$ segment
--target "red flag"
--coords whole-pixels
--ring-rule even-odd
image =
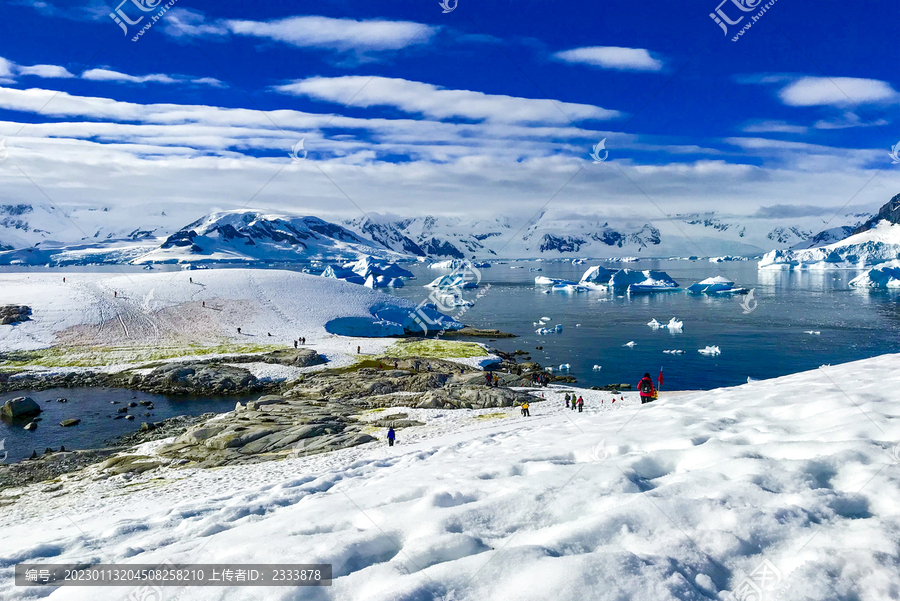
[[[658,377],[658,383],[659,387],[661,387],[663,383],[663,370],[661,366],[661,370]]]

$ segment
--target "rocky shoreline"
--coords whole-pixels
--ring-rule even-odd
[[[148,373],[117,374],[101,379],[108,386],[127,379],[127,388],[166,394],[268,392],[227,413],[181,416],[158,422],[144,422],[139,430],[109,442],[109,448],[71,452],[48,451],[35,458],[0,467],[0,490],[55,478],[98,462],[101,476],[148,471],[162,466],[212,468],[221,466],[272,461],[347,448],[374,441],[374,429],[416,427],[423,424],[409,418],[402,408],[478,409],[517,406],[533,397],[519,387],[532,386],[532,372],[544,373],[539,364],[528,361],[517,363],[515,355],[528,355],[522,350],[512,355],[491,349],[501,360],[491,366],[498,384],[487,385],[484,371],[443,359],[382,357],[367,359],[345,368],[327,368],[304,375],[293,383],[261,383],[238,364],[262,360],[260,356],[168,363],[154,368]],[[312,365],[323,361],[313,350],[289,350],[265,355],[268,361],[299,366]],[[137,444],[171,438],[150,455],[133,454]],[[386,414],[373,421],[360,419],[362,414],[373,409],[384,409]],[[86,372],[81,377],[63,378],[68,383],[94,381]],[[553,382],[575,381],[573,377],[548,375]]]

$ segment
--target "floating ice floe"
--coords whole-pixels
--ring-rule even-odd
[[[587,262],[583,259],[577,259],[577,258],[572,260],[572,264],[575,265],[579,265],[584,264]]]
[[[554,370],[554,368],[550,367],[546,367],[545,370],[552,373]]]
[[[900,261],[890,261],[889,263],[869,270],[862,274],[852,279],[849,283],[850,286],[856,288],[886,288],[893,289],[900,288]]]
[[[538,267],[533,267],[528,270],[531,272],[542,272],[542,268]]]
[[[712,356],[716,356],[721,354],[721,349],[717,346],[708,346],[703,349],[699,349],[698,352],[702,354]]]
[[[472,264],[473,266],[474,267],[479,269],[490,268],[492,267],[492,264],[488,262],[476,262]]]
[[[545,322],[549,322],[551,319],[550,317],[544,316],[545,317],[541,317],[540,320]]]
[[[613,274],[609,281],[609,286],[613,288],[626,288],[629,294],[636,293],[656,292],[675,291],[679,289],[678,283],[663,271],[653,270],[638,271],[627,269],[623,269]]]
[[[682,350],[664,350],[663,352],[666,354],[684,354],[684,351]]]
[[[633,347],[637,344],[633,341],[631,341],[627,343],[622,346],[630,347]]]
[[[709,258],[709,262],[713,263],[717,263],[737,261],[747,261],[748,259],[742,256],[735,256],[727,255],[720,257],[713,257]]]
[[[598,365],[594,365],[592,369],[594,371],[600,371],[602,368],[602,366]]]
[[[459,294],[445,294],[438,297],[436,303],[441,310],[450,310],[447,308],[469,306],[474,306],[474,302],[463,299]]]
[[[574,327],[581,327],[581,324],[579,323],[574,325],[576,326]]]
[[[462,274],[450,274],[448,275],[440,276],[430,283],[424,286],[430,288],[477,288],[478,286],[477,282],[468,279]]]
[[[714,276],[693,284],[687,288],[688,291],[694,293],[719,294],[730,294],[735,293],[739,294],[748,292],[747,288],[734,288],[734,282],[722,276]]]
[[[560,279],[550,278],[543,276],[539,276],[535,278],[535,285],[550,286],[552,291],[563,292],[580,292],[587,291],[588,288],[571,281]]]
[[[570,364],[560,364],[559,366],[559,370],[561,371],[565,371],[570,370]]]
[[[553,329],[545,328],[541,328],[535,331],[538,334],[543,335],[555,333],[562,333],[562,325],[556,325]]]
[[[646,324],[655,330],[660,329],[668,329],[671,331],[679,331],[683,330],[684,321],[680,321],[674,317],[666,324],[662,324],[655,319],[655,318]]]
[[[822,333],[819,331],[805,331],[804,333],[811,335],[819,335]]]
[[[523,269],[523,266],[510,266],[510,269]]]

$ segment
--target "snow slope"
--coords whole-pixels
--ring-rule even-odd
[[[213,269],[186,272],[109,274],[87,273],[66,273],[66,284],[60,274],[0,274],[0,304],[24,304],[32,307],[32,321],[0,328],[0,346],[3,350],[44,348],[62,342],[67,344],[148,345],[170,342],[189,344],[218,344],[224,342],[248,344],[290,344],[301,335],[314,344],[338,335],[369,337],[396,336],[417,328],[413,320],[415,303],[342,281],[283,270]],[[443,317],[450,329],[462,327],[449,318]]]
[[[34,562],[233,563],[321,562],[334,564],[334,585],[320,589],[166,588],[165,599],[375,601],[418,600],[724,600],[763,564],[775,568],[766,599],[873,601],[895,598],[900,587],[900,428],[895,391],[900,389],[900,354],[881,357],[728,389],[663,396],[656,403],[640,405],[632,394],[613,408],[610,393],[582,390],[587,412],[580,414],[564,409],[561,388],[532,404],[530,418],[521,418],[515,409],[468,411],[415,410],[410,417],[427,421],[427,427],[400,430],[395,448],[376,442],[337,453],[212,471],[160,469],[127,479],[64,481],[62,490],[43,492],[47,485],[30,486],[0,514],[0,598],[21,599],[32,596],[11,584],[14,563]],[[114,588],[70,588],[53,590],[46,598],[73,601],[122,600],[130,590]]]
[[[900,258],[900,225],[883,220],[871,229],[848,237],[838,242],[815,248],[800,250],[773,250],[766,254],[758,263],[759,269],[817,269],[840,268],[863,268]]]

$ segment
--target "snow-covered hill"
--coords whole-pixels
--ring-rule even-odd
[[[834,243],[819,247],[803,250],[774,250],[766,254],[758,263],[759,269],[817,269],[840,268],[864,268],[900,258],[900,225],[883,220],[872,228]]]
[[[289,345],[301,335],[319,343],[337,342],[344,350],[351,350],[335,336],[387,337],[422,331],[416,324],[416,303],[339,280],[289,271],[269,269],[214,269],[193,271],[118,274],[98,273],[67,273],[65,283],[60,275],[44,273],[0,274],[0,304],[23,304],[32,308],[32,319],[17,325],[0,328],[0,347],[6,351],[39,349],[61,344],[65,350],[86,345],[119,346],[183,346],[187,355],[193,347],[225,343]],[[462,325],[428,308],[423,311],[442,328],[458,329]]]
[[[463,601],[507,599],[691,601],[769,599],[884,601],[900,590],[900,511],[900,429],[894,392],[900,387],[900,355],[890,355],[727,389],[663,396],[656,402],[641,406],[633,394],[612,406],[610,392],[583,390],[585,413],[565,410],[560,388],[531,404],[531,418],[522,418],[516,408],[473,411],[412,409],[403,411],[427,425],[401,430],[395,447],[379,441],[328,454],[210,470],[163,467],[132,476],[65,478],[57,486],[33,485],[10,496],[0,517],[0,598],[34,598],[29,589],[13,586],[13,566],[20,562],[87,563],[327,563],[333,565],[334,585],[320,588],[165,587],[164,599],[368,601],[424,600]],[[65,587],[43,593],[68,601],[121,601],[132,589],[117,587]],[[156,442],[143,445],[140,452],[152,454]]]

